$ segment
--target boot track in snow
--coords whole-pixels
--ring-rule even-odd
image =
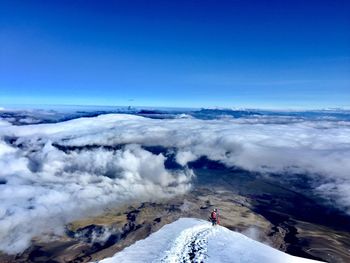
[[[165,257],[160,261],[163,263],[200,263],[204,262],[207,257],[207,239],[209,235],[212,231],[212,226],[203,225],[195,227],[182,231],[179,237],[175,240],[170,249],[166,253]]]

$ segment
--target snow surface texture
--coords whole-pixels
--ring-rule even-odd
[[[253,240],[239,233],[231,231],[224,227],[220,226],[213,227],[210,223],[202,220],[189,218],[181,218],[175,222],[165,226],[145,239],[139,241],[110,258],[103,259],[100,263],[139,262],[181,263],[192,262],[209,262],[234,263],[238,262],[243,263],[288,263],[297,262],[304,263],[319,262],[317,261],[292,256]]]
[[[193,175],[187,164],[203,156],[211,160],[220,162],[229,167],[239,167],[249,171],[265,173],[280,173],[286,181],[291,174],[302,174],[312,181],[312,193],[321,194],[350,215],[350,122],[330,119],[300,119],[290,115],[282,118],[257,116],[249,118],[233,118],[206,120],[184,118],[158,120],[123,114],[109,114],[96,117],[75,119],[59,123],[16,126],[5,120],[0,118],[0,251],[14,254],[24,251],[31,243],[32,238],[64,234],[64,225],[74,220],[99,213],[106,207],[131,202],[135,200],[152,200],[184,193],[190,189]],[[176,161],[181,169],[171,170],[164,165],[168,155],[153,153],[143,146],[161,146],[174,152]],[[72,150],[61,150],[56,146],[67,147]],[[107,148],[117,146],[121,148]]]

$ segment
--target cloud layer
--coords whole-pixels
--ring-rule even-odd
[[[16,253],[24,250],[35,236],[49,234],[61,235],[65,224],[75,219],[101,211],[104,207],[137,199],[153,199],[184,193],[190,189],[193,172],[186,167],[187,163],[203,156],[223,163],[228,166],[237,166],[247,170],[265,173],[304,174],[315,180],[314,191],[330,199],[350,214],[350,123],[345,121],[327,120],[309,121],[305,120],[294,122],[291,116],[289,122],[276,119],[263,117],[234,119],[230,118],[218,120],[178,119],[158,120],[129,115],[115,114],[108,114],[90,118],[82,118],[54,124],[42,124],[22,126],[14,126],[4,121],[0,121],[0,250],[10,253]],[[176,148],[176,161],[183,166],[182,170],[167,170],[164,165],[166,157],[161,154],[157,155],[146,150],[140,146],[160,146]],[[75,150],[63,151],[54,145],[65,147],[79,147]],[[95,147],[123,145],[118,148]]]

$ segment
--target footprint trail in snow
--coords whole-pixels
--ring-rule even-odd
[[[213,231],[213,227],[206,225],[201,225],[191,228],[187,229],[181,232],[179,236],[172,245],[171,249],[169,250],[161,261],[163,263],[185,263],[189,262],[198,263],[204,262],[207,256],[207,251],[208,237]]]

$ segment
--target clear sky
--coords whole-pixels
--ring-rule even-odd
[[[350,1],[328,0],[277,1],[271,0],[192,1],[188,0],[160,1],[83,1],[68,0],[32,1],[0,0],[0,104],[67,104],[214,107],[246,107],[287,108],[296,107],[313,108],[350,106]]]

